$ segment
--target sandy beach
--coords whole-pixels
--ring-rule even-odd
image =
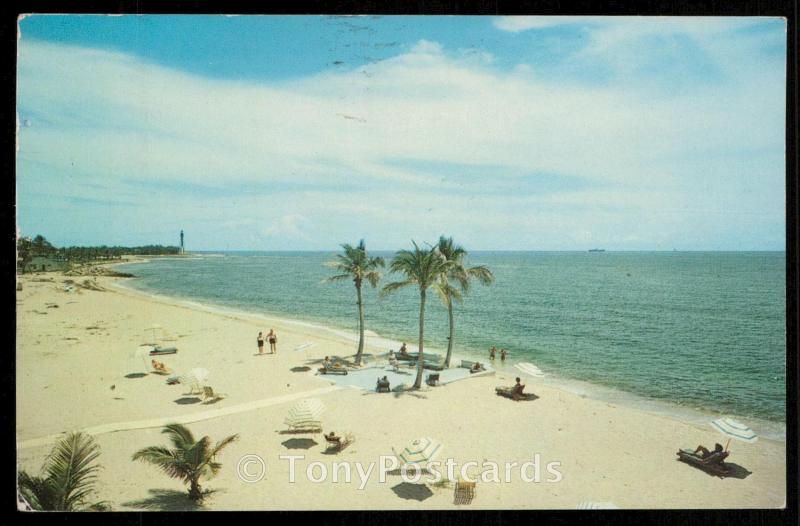
[[[514,383],[509,374],[478,377],[413,392],[382,394],[338,385],[313,373],[324,356],[352,357],[356,344],[331,332],[288,321],[217,312],[165,299],[157,299],[118,286],[122,278],[97,277],[98,291],[79,287],[64,291],[65,279],[81,282],[87,278],[48,273],[21,276],[22,290],[17,292],[16,390],[18,465],[35,474],[59,432],[87,429],[101,446],[98,496],[118,510],[159,510],[198,509],[186,497],[185,486],[146,464],[130,461],[134,452],[148,445],[167,444],[159,426],[168,421],[184,421],[197,436],[209,435],[214,441],[237,432],[240,438],[221,454],[222,472],[203,486],[214,491],[202,508],[213,510],[409,509],[573,509],[583,501],[610,502],[621,508],[781,508],[785,501],[785,443],[764,439],[752,444],[732,442],[729,460],[743,476],[717,478],[676,460],[676,450],[726,441],[712,429],[580,396],[529,380],[527,388],[540,398],[524,403],[496,396],[493,387]],[[452,486],[414,485],[391,473],[383,483],[374,472],[363,486],[355,473],[351,482],[311,482],[305,468],[315,460],[330,468],[334,462],[371,464],[418,437],[432,437],[444,444],[439,460],[451,458],[460,466],[467,462],[521,463],[539,458],[540,482],[528,482],[514,475],[510,482],[478,482],[476,496],[470,505],[455,506]],[[178,373],[200,366],[210,370],[209,385],[228,397],[210,406],[187,394],[184,385],[166,385],[164,376],[146,374],[131,356],[137,348],[155,340],[180,352],[158,358]],[[297,401],[312,396],[325,404],[324,430],[352,434],[357,441],[338,455],[326,455],[323,435],[283,435],[285,414]],[[258,455],[267,465],[263,480],[244,482],[237,473],[237,464],[247,455]],[[277,355],[256,356],[256,334],[274,328],[279,335]],[[289,462],[280,455],[302,455],[294,482],[289,481]],[[556,461],[561,480],[553,481],[545,466]],[[304,353],[292,350],[305,343],[316,344]],[[372,357],[386,350],[367,347]],[[157,323],[164,331],[147,330]]]

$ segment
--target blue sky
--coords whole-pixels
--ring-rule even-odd
[[[599,246],[611,250],[781,250],[785,240],[785,22],[776,18],[494,17],[144,16],[34,15],[19,23],[17,199],[19,231],[24,235],[43,234],[57,245],[175,243],[179,229],[186,230],[188,249],[327,250],[363,238],[374,249],[395,249],[448,234],[472,250],[583,250]]]

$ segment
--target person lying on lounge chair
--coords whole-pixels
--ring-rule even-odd
[[[341,439],[341,437],[336,436],[334,431],[332,431],[328,434],[324,435],[326,440],[328,441],[335,442],[339,442]]]
[[[715,445],[715,450],[711,451],[704,447],[705,446],[700,445],[695,449],[694,453],[695,455],[700,454],[701,458],[705,459],[713,454],[718,453],[723,453],[723,448],[721,444],[717,443]]]
[[[471,372],[478,372],[484,370],[484,369],[481,363],[477,362],[476,362],[472,365],[471,370]]]
[[[154,371],[161,372],[167,372],[166,366],[162,363],[154,359],[152,361],[151,359],[151,364]]]
[[[333,367],[333,364],[328,356],[326,356],[323,361],[322,363],[322,367],[326,369],[329,369]]]

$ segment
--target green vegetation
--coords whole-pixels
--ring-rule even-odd
[[[391,272],[406,275],[404,280],[388,284],[383,288],[382,293],[387,294],[408,286],[416,285],[419,289],[420,299],[418,352],[417,365],[417,373],[413,389],[421,389],[424,361],[423,349],[425,308],[428,289],[432,287],[441,295],[448,293],[442,290],[442,275],[450,271],[452,264],[439,251],[438,246],[427,249],[421,249],[413,240],[414,250],[401,250],[397,251],[390,265]]]
[[[355,359],[355,364],[360,366],[365,343],[365,323],[362,293],[362,284],[365,279],[373,288],[377,286],[381,276],[377,269],[384,267],[384,260],[380,257],[368,257],[363,238],[356,247],[346,244],[341,245],[343,249],[343,254],[337,254],[336,259],[325,264],[341,273],[327,279],[326,282],[332,282],[352,279],[356,288],[359,319],[359,341],[357,353]]]
[[[463,265],[467,252],[463,247],[454,244],[452,237],[447,238],[441,235],[437,247],[440,252],[450,264],[448,271],[440,275],[440,286],[436,289],[448,311],[449,331],[447,352],[444,366],[449,368],[453,348],[455,327],[454,320],[453,301],[463,302],[463,295],[469,291],[470,283],[473,278],[485,285],[491,284],[495,280],[492,272],[485,266],[478,266],[467,268]],[[450,279],[458,283],[458,288],[451,286]]]
[[[43,475],[33,477],[23,470],[19,470],[18,483],[20,492],[34,510],[47,511],[102,511],[110,508],[106,502],[87,502],[94,492],[93,486],[96,482],[96,475],[100,467],[93,463],[101,453],[99,447],[89,435],[78,432],[68,434],[55,445],[47,457],[42,468]]]
[[[231,435],[212,446],[211,437],[205,436],[197,442],[189,429],[181,424],[169,424],[163,428],[162,433],[167,435],[172,443],[173,449],[161,446],[152,446],[139,450],[133,455],[132,459],[152,464],[158,467],[170,477],[182,480],[190,486],[188,495],[190,499],[196,502],[202,502],[205,495],[199,483],[201,478],[210,479],[220,471],[222,464],[216,461],[217,455],[227,446],[238,439],[238,435]]]
[[[89,247],[75,246],[58,248],[54,246],[41,235],[37,235],[33,239],[26,237],[20,237],[17,241],[17,249],[20,265],[20,269],[24,269],[33,257],[42,256],[65,260],[70,263],[76,264],[98,261],[104,261],[118,259],[125,255],[174,255],[180,253],[180,248],[176,246],[150,245],[135,247],[111,246],[106,245]]]

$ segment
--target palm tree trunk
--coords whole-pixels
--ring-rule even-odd
[[[448,300],[448,306],[449,332],[447,352],[444,367],[449,369],[450,365],[451,356],[453,348],[454,330],[454,324],[453,307],[452,300]]]
[[[418,350],[417,369],[417,376],[413,388],[416,389],[421,389],[424,361],[423,348],[424,326],[424,317],[426,298],[425,290],[422,289],[420,299],[419,332]]]
[[[363,304],[361,284],[357,282],[356,284],[359,315],[359,341],[358,348],[355,360],[355,365],[360,365],[364,348],[365,332],[365,325]]]
[[[194,501],[198,501],[202,500],[202,492],[197,478],[192,478],[191,482],[189,494],[189,498]]]

